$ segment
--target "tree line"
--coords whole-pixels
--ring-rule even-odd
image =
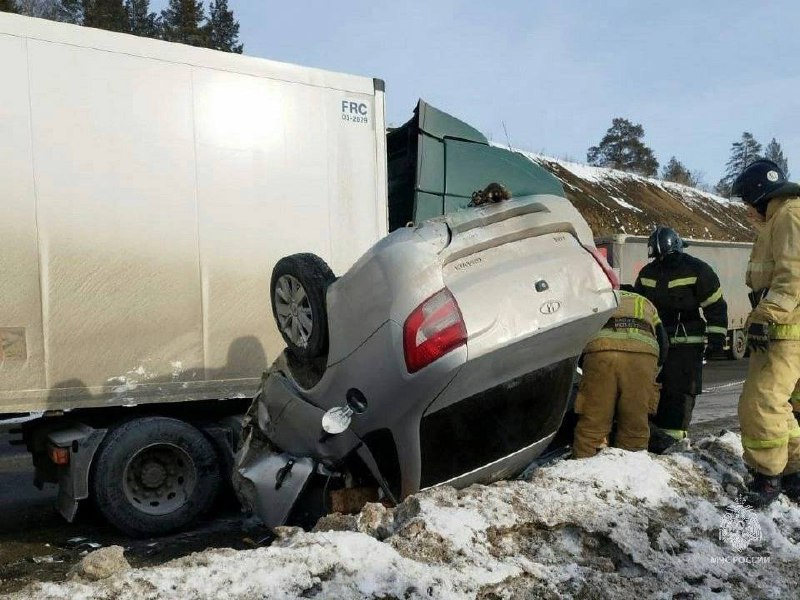
[[[614,118],[610,127],[598,145],[590,147],[587,152],[587,162],[592,165],[617,169],[650,177],[658,176],[659,164],[651,148],[646,145],[643,140],[645,134],[642,125],[633,123],[626,118]],[[766,158],[773,161],[781,167],[788,177],[788,162],[779,143],[774,137],[762,152],[762,146],[750,132],[743,132],[741,138],[732,144],[724,175],[714,187],[716,193],[725,197],[729,196],[732,182],[746,166],[757,159]],[[694,187],[704,187],[702,172],[690,170],[673,155],[665,166],[661,167],[661,179]]]
[[[150,0],[0,0],[0,11],[12,12],[25,15],[170,41],[235,53],[243,53],[243,46],[239,40],[239,24],[228,4],[228,0],[210,0],[207,14],[202,0],[169,0],[168,6],[158,14],[150,10]]]

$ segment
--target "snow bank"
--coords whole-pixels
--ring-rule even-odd
[[[755,513],[736,507],[734,500],[743,488],[744,468],[737,434],[706,438],[665,457],[611,449],[590,460],[561,460],[533,471],[526,479],[456,490],[445,487],[419,493],[391,512],[371,504],[360,517],[330,518],[319,526],[374,531],[382,529],[358,525],[390,517],[388,528],[378,538],[356,531],[323,531],[290,535],[269,547],[246,551],[208,550],[153,568],[128,571],[97,583],[36,584],[13,598],[111,599],[186,598],[551,598],[721,598],[796,597],[800,570],[800,509],[783,497],[766,511]]]

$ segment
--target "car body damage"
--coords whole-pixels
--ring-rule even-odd
[[[460,486],[516,475],[546,447],[557,430],[566,409],[576,361],[584,345],[617,307],[612,283],[594,255],[589,227],[564,197],[551,194],[537,194],[451,213],[393,232],[366,252],[349,271],[328,286],[326,292],[326,320],[312,325],[327,328],[329,343],[322,357],[300,360],[287,350],[264,375],[259,392],[245,420],[244,441],[237,457],[236,488],[244,503],[271,528],[289,522],[310,525],[319,515],[370,499],[394,502],[424,488],[444,483]]]
[[[339,490],[375,486],[377,498],[397,500],[426,487],[446,482],[458,485],[495,480],[520,471],[545,447],[559,426],[567,403],[576,358],[587,341],[617,306],[611,283],[583,244],[591,243],[588,230],[570,203],[556,196],[533,196],[466,210],[394,232],[371,248],[352,268],[327,288],[327,325],[330,343],[325,359],[306,363],[285,352],[266,374],[246,420],[244,443],[237,458],[239,494],[266,524],[273,527],[285,523],[307,489],[323,488],[322,496]],[[463,342],[410,373],[408,340],[411,315],[445,289],[457,307],[465,335]],[[334,408],[347,421],[341,433],[325,432],[322,418]],[[325,496],[317,501],[324,513],[331,503]]]

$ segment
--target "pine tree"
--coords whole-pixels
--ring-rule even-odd
[[[673,182],[692,187],[697,187],[699,183],[699,177],[688,169],[673,155],[668,163],[663,167],[661,176],[663,180]]]
[[[0,12],[19,13],[19,9],[17,7],[15,0],[0,0]]]
[[[773,137],[771,141],[767,146],[764,155],[765,158],[771,160],[777,164],[788,178],[789,176],[788,165],[788,161],[784,155],[780,143]]]
[[[123,32],[129,32],[129,26],[127,13],[123,4],[123,0],[83,0],[83,25],[112,31]]]
[[[203,25],[205,18],[203,3],[199,0],[169,0],[168,7],[162,11],[162,34],[164,40],[197,46],[208,47],[208,42],[207,30]]]
[[[228,0],[212,0],[209,9],[209,17],[206,26],[209,43],[209,47],[214,49],[241,54],[243,51],[243,47],[238,38],[240,25],[233,15],[233,11],[228,8]]]
[[[125,8],[128,24],[128,31],[133,34],[144,37],[159,38],[160,21],[156,13],[150,11],[150,5],[149,0],[125,0]]]
[[[715,187],[715,191],[719,194],[726,197],[730,195],[730,189],[735,178],[752,162],[762,157],[761,153],[762,149],[761,144],[757,142],[752,134],[748,132],[743,132],[741,140],[733,143],[730,152],[730,157],[726,165],[725,174]]]
[[[659,165],[652,150],[643,143],[644,129],[640,124],[634,124],[623,118],[614,118],[610,127],[598,146],[590,147],[587,153],[587,161],[593,165],[613,168],[636,173],[646,176],[656,176]]]

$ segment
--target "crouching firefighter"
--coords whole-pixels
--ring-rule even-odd
[[[746,167],[733,183],[731,199],[741,199],[747,206],[751,217],[763,222],[752,250],[745,282],[754,291],[750,294],[753,309],[747,320],[748,344],[751,353],[747,375],[738,407],[745,462],[754,474],[745,501],[753,507],[767,506],[783,491],[791,500],[800,501],[800,427],[793,411],[799,409],[798,396],[800,373],[800,186],[787,181],[784,173],[774,162],[759,160]]]
[[[655,308],[646,298],[623,288],[618,294],[618,309],[600,331],[590,341],[584,350],[583,361],[583,376],[575,403],[575,411],[578,416],[573,445],[573,458],[593,457],[599,449],[609,445],[608,439],[616,418],[616,432],[613,445],[628,450],[643,450],[647,448],[649,436],[648,416],[655,408],[658,398],[656,379],[657,369],[663,362],[668,347],[666,333]]]
[[[658,408],[652,422],[655,427],[651,433],[650,450],[659,454],[687,435],[697,395],[702,392],[702,371],[706,337],[711,350],[721,350],[725,343],[728,322],[727,305],[722,293],[718,276],[708,264],[684,252],[685,243],[673,229],[659,225],[650,236],[648,242],[648,256],[653,260],[642,268],[635,282],[635,292],[646,296],[656,307],[669,336],[670,351],[660,375],[661,390]]]

